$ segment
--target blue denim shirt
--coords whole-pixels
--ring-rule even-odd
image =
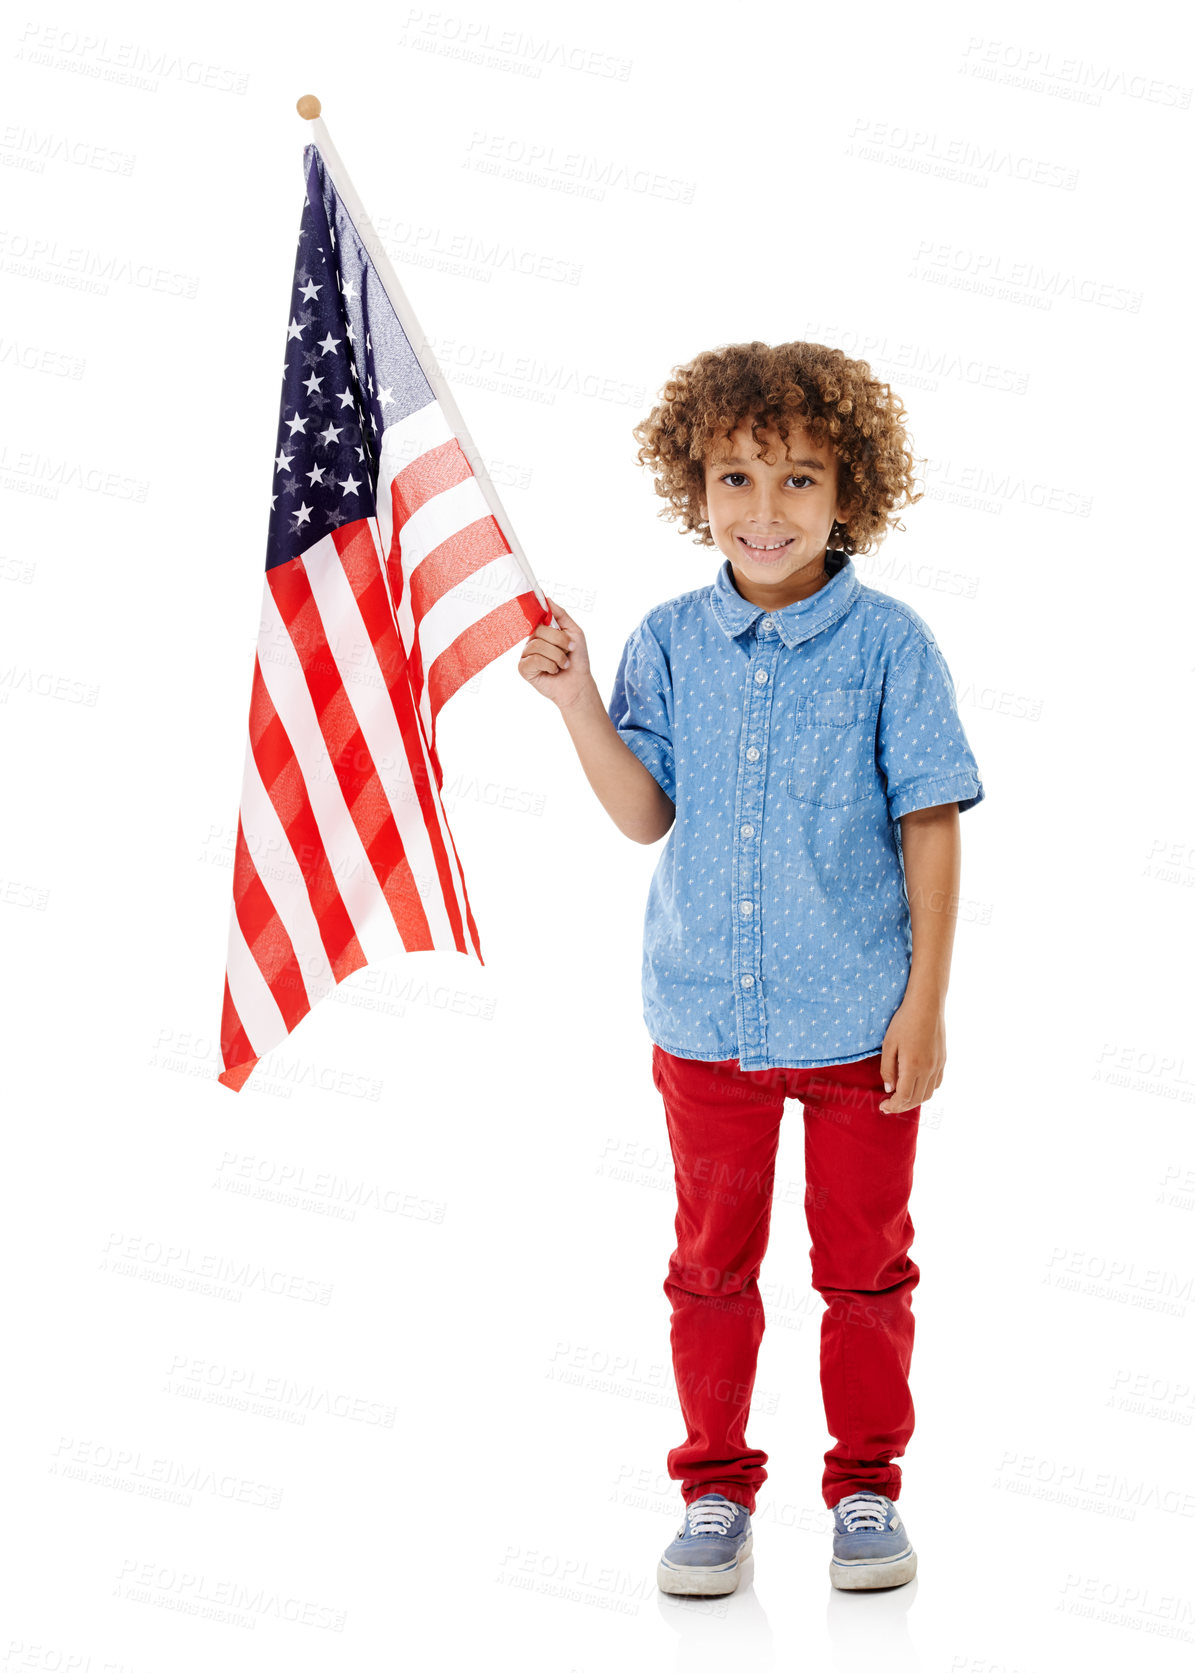
[[[648,888],[642,963],[643,1016],[651,1039],[674,1055],[705,1060],[737,1059],[743,1070],[850,1062],[877,1053],[907,985],[913,946],[898,818],[912,810],[954,802],[965,812],[985,795],[957,710],[951,675],[929,627],[908,605],[861,583],[852,560],[832,551],[825,561],[832,578],[816,594],[771,613],[741,597],[726,559],[713,582],[650,609],[624,646],[607,711],[620,736],[675,803],[676,815]]]

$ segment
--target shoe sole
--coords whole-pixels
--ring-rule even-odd
[[[673,1566],[661,1560],[656,1571],[659,1590],[671,1595],[706,1596],[720,1596],[732,1593],[739,1584],[742,1562],[750,1554],[754,1535],[749,1533],[735,1559],[727,1564],[706,1567],[694,1566]]]
[[[891,1559],[848,1562],[832,1559],[829,1571],[832,1584],[836,1589],[855,1590],[883,1589],[905,1584],[914,1577],[917,1567],[916,1551],[909,1550],[904,1554]]]

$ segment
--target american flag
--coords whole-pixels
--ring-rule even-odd
[[[262,602],[233,873],[233,895],[222,1019],[220,1082],[238,1092],[263,1054],[286,1038],[316,1002],[357,969],[401,951],[450,950],[483,960],[460,861],[441,802],[443,775],[436,748],[437,713],[462,685],[551,616],[373,228],[318,117],[303,155],[306,186],[287,333]]]

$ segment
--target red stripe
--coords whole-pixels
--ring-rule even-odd
[[[433,950],[434,942],[418,890],[388,798],[331,651],[301,559],[270,570],[269,579],[274,598],[295,647],[342,794],[407,951]],[[365,521],[359,520],[335,532],[334,541],[339,553],[358,538],[366,541],[378,579],[382,579],[371,534]]]
[[[461,881],[461,888],[469,931],[472,941],[472,946],[479,963],[484,965],[485,961],[481,952],[479,936],[469,900],[464,874],[451,830],[446,819],[445,824],[456,861]],[[469,951],[468,947],[462,947],[462,951]]]
[[[442,541],[419,563],[411,577],[411,599],[412,613],[417,626],[430,609],[448,592],[489,563],[510,552],[510,548],[496,520],[488,513]]]
[[[222,1060],[226,1066],[217,1079],[234,1091],[239,1091],[258,1061],[233,1003],[226,974],[221,1029],[221,1048]]]
[[[292,941],[276,911],[245,842],[242,823],[238,817],[233,888],[236,917],[249,949],[281,1012],[289,1033],[311,1008]]]
[[[434,746],[437,716],[444,704],[460,687],[513,646],[525,640],[531,628],[547,620],[547,614],[533,591],[527,591],[505,602],[471,625],[440,653],[429,672],[429,703],[432,716],[432,741]]]
[[[442,782],[442,770],[433,749],[427,748],[436,782],[434,788],[428,781],[422,721],[410,686],[405,651],[392,614],[385,581],[377,561],[376,548],[367,530],[342,543],[340,530],[332,535],[385,682],[403,744],[408,772],[432,850],[443,901],[458,952],[468,952],[456,886],[442,832],[436,801]]]
[[[410,678],[417,705],[422,699],[424,679],[420,634],[422,620],[431,608],[454,587],[511,550],[493,516],[486,515],[453,534],[436,546],[415,568],[409,579],[411,608],[414,626],[414,637],[410,661]]]
[[[257,662],[250,713],[250,743],[261,778],[286,835],[305,884],[314,917],[336,983],[367,963],[324,845],[292,742],[267,690]],[[291,1032],[309,1006],[298,965],[291,947],[291,966],[274,976],[261,957],[241,913],[237,912],[247,939]],[[271,591],[274,587],[273,577],[301,566],[301,558],[270,571]],[[296,1009],[297,992],[302,991],[303,1005]],[[262,893],[272,915],[273,911],[263,888]]]
[[[456,438],[450,438],[423,454],[398,472],[392,482],[391,498],[394,509],[394,527],[396,534],[408,518],[430,499],[470,478],[474,474]]]

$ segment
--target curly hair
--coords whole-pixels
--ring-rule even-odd
[[[904,529],[894,512],[923,498],[923,491],[914,491],[913,456],[909,449],[904,405],[888,384],[875,378],[866,362],[849,359],[841,350],[816,343],[792,342],[773,346],[757,341],[706,350],[672,372],[649,416],[634,428],[639,463],[652,468],[656,495],[669,501],[658,515],[680,520],[682,533],[697,531],[697,545],[715,545],[703,508],[706,460],[716,439],[727,438],[747,418],[760,449],[764,430],[773,429],[787,442],[792,425],[805,429],[815,444],[829,443],[838,457],[838,494],[847,519],[835,525],[839,547],[849,556],[868,552],[881,543],[890,528]]]

